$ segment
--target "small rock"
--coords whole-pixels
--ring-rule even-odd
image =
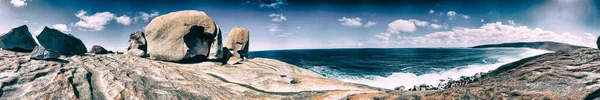
[[[296,79],[292,80],[291,79],[290,84],[296,84],[301,82],[298,80],[294,80]]]
[[[0,35],[0,48],[2,48],[2,50],[21,51],[28,52],[32,51],[37,45],[37,44],[33,38],[26,25],[25,25],[14,28],[10,31],[10,32]]]
[[[47,49],[41,46],[36,46],[32,52],[30,53],[30,57],[34,59],[42,60],[51,59],[58,59],[60,57],[60,53],[56,51]]]
[[[97,45],[95,45],[91,48],[90,52],[96,54],[107,54],[108,52],[106,49],[101,46]]]
[[[141,57],[145,57],[145,52],[143,50],[137,49],[132,49],[128,51],[127,50],[126,55],[133,56]]]
[[[280,77],[287,77],[287,75],[280,75]]]
[[[405,87],[404,86],[401,86],[394,88],[394,90],[405,90]]]
[[[229,61],[228,59],[227,64],[234,65],[232,64],[236,64],[242,61],[244,59],[237,57],[229,57]]]

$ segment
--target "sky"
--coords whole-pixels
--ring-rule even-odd
[[[46,26],[80,38],[88,48],[94,45],[101,45],[108,49],[118,51],[125,51],[128,45],[128,35],[136,31],[144,31],[145,26],[154,18],[172,12],[184,10],[198,10],[206,13],[221,27],[223,40],[227,36],[231,28],[238,26],[246,28],[250,31],[250,50],[307,49],[338,48],[427,48],[450,47],[466,47],[485,44],[513,42],[548,41],[560,42],[583,46],[596,47],[595,41],[600,32],[600,17],[597,5],[600,1],[589,0],[389,0],[239,0],[58,0],[2,0],[0,4],[0,33],[5,33],[21,25],[28,25],[29,29],[33,35],[37,35]]]

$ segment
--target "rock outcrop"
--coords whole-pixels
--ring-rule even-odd
[[[93,45],[90,51],[90,53],[99,54],[107,54],[108,53],[108,49],[107,51],[104,47],[97,45]]]
[[[597,48],[599,48],[600,50],[600,35],[597,39],[596,44],[597,44]]]
[[[45,27],[43,30],[37,37],[38,42],[45,48],[48,49],[55,50],[61,53],[61,54],[72,55],[81,55],[87,52],[87,50],[85,46],[81,40],[77,38],[70,34],[65,34],[57,30],[48,28],[49,27]]]
[[[188,62],[186,61],[199,62],[211,59],[217,59],[221,57],[221,37],[220,30],[211,18],[202,11],[188,10],[186,11],[182,11],[174,12],[154,18],[148,25],[146,28],[146,38],[148,46],[147,52],[150,58],[151,59],[180,62]]]
[[[227,55],[232,55],[223,58],[227,58],[227,63],[230,64],[234,64],[248,58],[249,42],[249,32],[247,29],[240,27],[236,27],[232,28],[224,43],[224,48],[227,49],[226,54]]]
[[[275,60],[260,58],[248,59],[246,63],[234,65],[223,65],[218,62],[205,62],[193,64],[183,64],[145,59],[144,58],[113,54],[100,55],[70,56],[62,56],[57,60],[37,60],[29,59],[28,53],[0,50],[0,84],[0,99],[6,100],[23,99],[37,100],[42,99],[81,99],[85,100],[96,99],[138,99],[159,100],[182,99],[227,99],[231,100],[252,99],[340,99],[353,94],[368,93],[382,93],[379,88],[375,88],[362,85],[347,83],[336,80],[324,78],[314,72]]]
[[[129,40],[128,38],[129,44],[129,48],[128,46],[127,50],[135,49],[138,49],[144,51],[144,53],[147,52],[147,44],[145,36],[146,35],[142,32],[138,32],[140,31],[136,32],[135,32],[129,35]]]
[[[2,48],[4,50],[20,51],[25,52],[29,52],[33,50],[37,45],[37,44],[29,31],[27,26],[25,25],[23,25],[16,28],[14,28],[10,31],[7,33],[0,35],[0,48]]]
[[[504,47],[523,48],[528,48],[546,50],[558,52],[556,51],[568,51],[583,48],[589,48],[587,47],[579,46],[568,44],[555,42],[547,41],[543,41],[541,42],[520,42],[510,43],[494,44],[490,44],[482,45],[471,47],[472,48],[493,48]]]
[[[58,59],[60,57],[60,53],[56,51],[47,49],[41,46],[36,46],[32,52],[31,52],[29,56],[33,59],[46,60]]]
[[[563,52],[549,53],[524,59],[508,64],[502,66],[497,69],[492,71],[473,82],[451,88],[446,90],[426,91],[392,91],[385,93],[372,93],[356,94],[346,98],[366,98],[370,99],[377,98],[400,99],[421,99],[428,100],[467,99],[501,100],[508,99],[544,99],[565,100],[600,99],[600,76],[600,70],[598,66],[600,63],[600,50],[591,48],[584,48]]]

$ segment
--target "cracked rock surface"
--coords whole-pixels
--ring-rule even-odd
[[[38,60],[30,59],[29,53],[6,51],[0,49],[0,100],[29,99],[37,100],[42,99],[116,99],[137,100],[141,99],[158,100],[183,99],[232,99],[236,100],[245,99],[340,99],[353,94],[366,93],[379,93],[380,89],[357,84],[353,84],[331,79],[324,78],[314,72],[272,59],[254,58],[236,65],[224,65],[214,62],[206,62],[191,64],[182,64],[152,60],[136,57],[116,54],[96,55],[86,55],[62,56],[57,60]]]

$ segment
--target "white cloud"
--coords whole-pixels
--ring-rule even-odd
[[[139,16],[135,17],[134,18],[134,22],[138,22],[136,21],[140,19],[143,20],[145,21],[143,22],[147,22],[150,18],[157,17],[159,14],[160,13],[156,11],[152,13],[151,14],[143,12],[139,12]]]
[[[366,28],[376,25],[376,22],[371,21],[367,22],[364,26],[365,27],[368,27]]]
[[[68,32],[72,30],[68,29],[67,25],[63,24],[56,24],[51,27],[52,28],[58,30],[62,32]]]
[[[391,35],[391,33],[385,32],[384,33],[376,34],[375,37],[381,40],[388,41],[389,41],[389,39]]]
[[[350,18],[343,17],[343,18],[337,20],[341,22],[340,24],[344,26],[355,27],[360,27],[364,24],[361,21],[362,19],[358,17]]]
[[[431,14],[435,13],[435,11],[433,10],[429,10],[430,15]]]
[[[281,14],[269,14],[268,16],[274,19],[271,20],[274,22],[280,22],[285,21],[288,19],[286,17]]]
[[[470,19],[470,16],[469,15],[461,14],[458,13],[454,11],[449,11],[445,14],[450,18],[448,19],[453,19],[458,16],[459,17],[463,18],[464,19]]]
[[[458,14],[454,11],[448,11],[447,14],[447,16],[452,17],[456,16]]]
[[[481,19],[480,22],[484,22],[484,19]]]
[[[417,20],[415,19],[409,19],[409,21],[414,23],[415,25],[420,26],[422,27],[430,25],[429,24],[429,22]]]
[[[29,1],[27,0],[10,0],[10,3],[15,7],[22,7],[27,5],[27,2],[25,1]],[[30,1],[32,0],[29,0]]]
[[[430,28],[434,29],[438,29],[442,28],[442,26],[437,24],[432,24],[431,23]]]
[[[399,19],[397,20],[396,20],[388,24],[388,29],[386,30],[390,33],[394,33],[407,32],[412,32],[416,31],[416,27],[414,23],[408,20]]]
[[[269,30],[267,31],[271,32],[269,33],[277,37],[282,37],[293,34],[295,33],[288,32],[284,32],[281,28],[279,24],[272,24],[268,26]]]
[[[461,14],[458,16],[460,16],[464,19],[470,19],[470,16]]]
[[[515,20],[509,20],[507,21],[510,25],[514,25],[513,26],[517,24],[513,21]]]
[[[278,24],[273,24],[269,25],[269,30],[267,30],[273,34],[278,33],[276,32],[280,32],[283,30],[280,29],[280,25]]]
[[[132,20],[129,16],[123,15],[119,17],[117,17],[114,19],[118,22],[117,23],[124,25],[130,25],[131,24],[131,20]]]
[[[258,2],[260,3],[259,6],[259,7],[270,8],[278,8],[282,5],[284,5],[284,4],[283,0],[272,0],[274,1],[266,2]],[[265,0],[267,1],[269,0]]]
[[[104,29],[105,25],[106,25],[116,16],[112,13],[108,12],[102,12],[96,13],[90,16],[86,15],[87,13],[86,11],[82,10],[81,10],[75,15],[81,20],[74,24],[79,30],[88,31],[99,31],[103,29]]]
[[[393,41],[394,44],[402,45],[423,46],[431,46],[454,47],[461,47],[478,45],[485,44],[491,44],[511,42],[522,42],[545,41],[550,41],[566,43],[577,45],[593,47],[595,46],[596,36],[589,33],[582,33],[578,34],[568,33],[557,33],[550,31],[544,30],[537,28],[532,29],[526,26],[503,25],[500,21],[495,23],[489,23],[485,24],[479,28],[470,28],[458,27],[451,30],[453,31],[448,31],[436,32],[417,37],[405,36],[396,35],[398,41]]]

